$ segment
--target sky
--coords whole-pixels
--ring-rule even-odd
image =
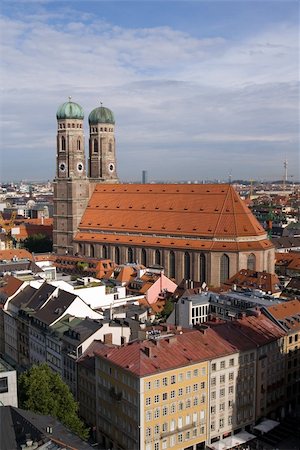
[[[116,122],[117,171],[121,181],[140,181],[143,170],[147,170],[149,181],[212,180],[242,179],[263,180],[282,179],[284,175],[284,160],[288,160],[288,178],[292,181],[299,180],[299,2],[286,0],[186,1],[159,0],[117,1],[23,1],[1,0],[0,45],[1,62],[0,71],[1,88],[0,105],[0,181],[25,180],[52,180],[55,176],[56,136],[56,110],[71,96],[85,111],[86,154],[88,147],[88,114],[101,103],[113,111]]]

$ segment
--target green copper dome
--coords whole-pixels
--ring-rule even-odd
[[[74,102],[70,101],[63,103],[58,109],[56,114],[57,120],[62,119],[78,119],[82,120],[84,119],[84,115],[83,108],[78,104]]]
[[[106,107],[100,106],[92,111],[89,116],[88,120],[90,125],[94,125],[100,123],[115,124],[115,120],[112,111]]]

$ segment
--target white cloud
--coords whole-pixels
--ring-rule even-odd
[[[250,158],[254,159],[258,171],[262,170],[256,156],[271,152],[279,157],[287,153],[296,167],[298,156],[298,66],[297,29],[284,24],[267,30],[263,33],[238,42],[227,40],[220,36],[198,39],[168,26],[156,28],[127,29],[112,25],[102,20],[86,21],[91,19],[90,14],[76,19],[72,14],[69,21],[58,22],[59,14],[48,14],[40,10],[38,14],[16,19],[2,18],[1,26],[4,30],[1,48],[2,62],[1,74],[3,90],[1,105],[3,120],[1,140],[4,155],[2,165],[6,174],[11,151],[32,161],[28,168],[27,179],[34,167],[37,152],[43,152],[45,160],[53,163],[53,171],[48,164],[40,170],[47,179],[54,170],[56,124],[55,113],[58,106],[70,95],[84,107],[87,114],[102,101],[114,111],[117,121],[119,172],[125,178],[136,177],[136,171],[149,167],[154,179],[162,177],[165,169],[159,162],[162,153],[170,155],[170,178],[194,178],[205,167],[202,177],[221,177],[224,170],[223,154],[226,148],[226,160],[235,157],[232,163],[244,177],[252,163],[238,168],[237,145],[247,145]],[[187,159],[189,164],[176,166],[176,160]],[[134,154],[134,164],[125,156]],[[206,167],[205,159],[215,163]],[[16,177],[20,175],[14,166]]]

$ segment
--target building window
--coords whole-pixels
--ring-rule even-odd
[[[225,361],[221,361],[220,366],[221,369],[225,369]]]
[[[90,255],[93,259],[95,256],[95,250],[94,245],[90,245]]]
[[[190,255],[189,252],[185,252],[184,257],[184,278],[186,279],[190,279],[191,277]]]
[[[148,427],[146,429],[146,437],[151,437],[151,429],[152,428]]]
[[[8,392],[8,379],[7,377],[3,377],[1,378],[0,379],[0,393],[4,393]]]
[[[229,268],[229,259],[228,255],[224,254],[223,254],[220,260],[220,282],[223,283],[228,280],[230,271]]]
[[[154,403],[159,403],[159,395],[155,395],[154,398]]]
[[[169,254],[169,275],[171,278],[175,278],[175,255],[174,251],[170,251]]]
[[[162,380],[162,382],[163,386],[167,386],[168,385],[168,381],[167,377],[164,377]]]
[[[130,246],[128,249],[128,261],[129,263],[133,263],[134,261],[133,254],[133,250]]]
[[[161,254],[160,250],[157,249],[155,252],[155,264],[160,265],[161,265]]]
[[[102,257],[105,259],[109,258],[108,257],[108,250],[106,245],[103,245],[102,250]]]
[[[158,408],[156,408],[154,412],[154,417],[155,419],[160,417],[160,409]]]
[[[200,256],[200,282],[202,283],[206,281],[206,259],[205,254],[201,253]]]
[[[80,150],[81,148],[81,142],[79,138],[77,141],[77,150]]]
[[[93,147],[94,153],[98,153],[99,151],[98,140],[96,139],[95,138],[93,142],[94,146],[94,149]]]
[[[146,406],[149,406],[151,403],[151,399],[152,398],[148,397],[146,399]]]
[[[173,375],[171,377],[171,384],[175,384],[176,382],[176,377],[177,376]]]
[[[109,145],[109,149],[108,147],[110,153],[111,151],[112,153],[112,143],[110,140]]]
[[[250,254],[247,259],[247,269],[250,270],[255,271],[256,262],[256,258],[254,254]]]
[[[234,366],[234,359],[233,358],[229,360],[229,365],[230,367]]]
[[[165,405],[162,409],[162,415],[164,416],[168,415],[168,407],[166,406]]]
[[[155,435],[159,434],[159,425],[155,425],[154,430],[154,434],[157,434]]]
[[[212,371],[216,371],[216,363],[213,363],[212,366]]]
[[[164,400],[168,400],[167,399],[168,394],[167,393],[163,393],[162,395],[162,399]]]
[[[65,151],[66,149],[66,141],[64,136],[62,136],[61,139],[61,151]]]
[[[120,249],[117,247],[115,247],[115,260],[116,264],[120,264]]]
[[[141,264],[145,266],[146,268],[147,266],[147,257],[146,250],[143,248],[142,247],[141,254]]]
[[[152,420],[152,415],[151,411],[146,411],[146,421],[148,421]]]

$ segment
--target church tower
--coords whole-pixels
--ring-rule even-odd
[[[102,105],[90,112],[89,119],[90,138],[89,141],[89,177],[91,182],[99,183],[119,183],[119,181],[116,170],[115,139],[114,133],[115,121],[112,111]]]
[[[53,249],[55,253],[60,254],[73,253],[72,241],[83,213],[87,205],[89,197],[89,183],[86,172],[83,123],[84,115],[82,107],[70,100],[59,107],[56,115],[57,119],[57,143],[56,166],[56,176],[54,182],[54,212],[53,235]]]

